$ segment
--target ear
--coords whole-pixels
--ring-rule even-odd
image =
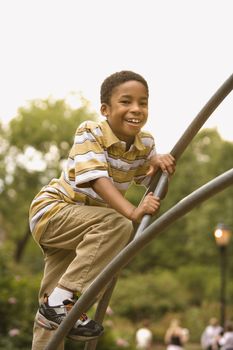
[[[101,114],[106,117],[108,116],[109,112],[109,107],[106,103],[102,103],[100,109]]]

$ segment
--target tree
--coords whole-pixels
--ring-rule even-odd
[[[0,129],[1,144],[0,153],[0,168],[1,178],[0,189],[1,193],[0,216],[3,228],[7,238],[12,240],[15,245],[15,258],[18,262],[22,257],[23,252],[30,235],[30,231],[28,225],[28,210],[31,202],[36,193],[52,178],[58,176],[72,144],[75,130],[82,121],[96,118],[96,114],[90,111],[89,105],[87,101],[80,97],[81,106],[77,109],[73,109],[67,104],[65,100],[51,100],[53,99],[31,101],[28,106],[20,108],[16,117],[11,120],[7,129]]]
[[[154,240],[138,255],[129,267],[135,271],[143,271],[153,269],[155,266],[172,269],[176,269],[184,264],[192,264],[196,262],[206,264],[215,262],[217,258],[217,252],[212,232],[218,222],[224,222],[233,228],[233,188],[231,187],[197,207],[184,217],[180,219]],[[223,141],[215,129],[204,129],[194,139],[178,162],[176,172],[173,178],[171,179],[167,196],[162,203],[159,216],[183,198],[195,190],[209,181],[232,167],[233,142]]]

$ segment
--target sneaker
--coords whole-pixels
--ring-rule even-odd
[[[49,297],[45,296],[44,301],[40,306],[38,310],[35,318],[35,322],[40,326],[48,330],[54,330],[58,328],[58,327],[64,319],[75,303],[74,299],[68,299],[63,301],[63,305],[53,306],[52,307],[48,305],[48,298]],[[67,337],[78,341],[88,341],[96,338],[103,334],[104,329],[102,325],[99,324],[93,320],[89,319],[87,315],[83,313],[80,318],[75,324],[73,328],[70,331]]]

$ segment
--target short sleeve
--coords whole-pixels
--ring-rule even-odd
[[[109,177],[108,170],[108,165],[104,148],[101,144],[98,135],[98,127],[93,129],[88,127],[85,125],[77,129],[71,153],[69,158],[70,166],[70,174],[73,173],[75,184],[77,186],[83,185],[88,186],[90,181],[94,180],[101,177]]]

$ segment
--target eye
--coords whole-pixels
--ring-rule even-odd
[[[121,100],[120,102],[125,105],[129,105],[130,103],[130,101],[128,100]]]
[[[140,105],[143,107],[147,107],[148,106],[148,102],[147,101],[144,101],[140,102]]]

